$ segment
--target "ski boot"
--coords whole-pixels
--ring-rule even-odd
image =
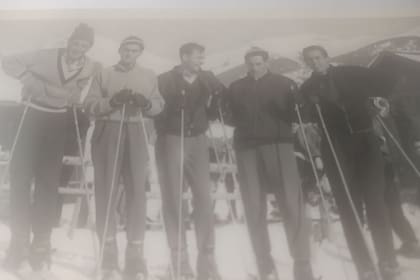
[[[176,251],[173,251],[172,256],[172,267],[169,268],[167,274],[166,279],[178,280],[194,280],[194,273],[190,265],[188,255],[184,250],[181,254],[180,272],[178,274],[178,255]],[[178,275],[179,276],[181,277],[178,279]]]
[[[320,276],[319,278],[315,278],[313,274],[311,263],[308,261],[295,261],[293,269],[294,275],[294,280],[320,280]]]
[[[417,240],[412,242],[404,242],[398,250],[397,253],[402,256],[407,258],[416,259],[420,259],[420,245]]]
[[[359,273],[359,280],[379,280],[375,272],[373,271],[364,271],[366,272]]]
[[[205,253],[203,254],[199,254],[197,262],[197,280],[221,280],[221,277],[218,271],[217,265],[213,253]]]
[[[246,278],[248,280],[279,280],[279,277],[277,272],[275,269],[269,272],[258,274],[248,274]]]
[[[119,269],[118,258],[118,249],[117,244],[115,240],[113,240],[105,243],[102,260],[101,271],[101,275],[100,279],[103,280],[122,280],[122,277]]]
[[[3,266],[5,270],[17,275],[20,278],[30,274],[32,270],[29,259],[29,242],[20,241],[12,240],[6,254],[5,258],[3,262]]]
[[[402,279],[401,272],[399,265],[395,262],[391,262],[393,263],[383,263],[379,265],[380,269],[380,272],[382,276],[383,280],[400,280]]]
[[[51,266],[51,256],[52,252],[50,244],[46,241],[44,242],[40,242],[34,241],[31,247],[30,254],[30,262],[32,269],[30,276],[26,278],[24,277],[21,279],[32,279],[30,280],[40,279],[44,280],[49,279],[53,279],[55,278],[50,270]]]
[[[279,280],[279,277],[276,269],[273,269],[271,272],[267,273],[261,277],[263,277],[263,279],[261,280]]]
[[[119,270],[115,269],[102,269],[100,279],[103,280],[123,280],[123,279]]]
[[[148,272],[147,267],[145,261],[142,256],[143,252],[142,245],[134,244],[129,243],[127,246],[125,256],[125,266],[124,271],[123,280],[146,280],[148,276]]]

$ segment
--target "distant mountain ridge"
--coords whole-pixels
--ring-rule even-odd
[[[378,41],[374,43],[369,45],[346,54],[340,55],[332,59],[333,62],[340,64],[352,65],[367,66],[375,59],[377,55],[383,51],[415,52],[420,52],[420,36],[401,36]]]
[[[364,66],[367,67],[381,52],[386,51],[413,52],[420,52],[420,36],[411,36],[403,36],[395,37],[379,40],[349,52],[332,57],[331,61],[335,64],[354,65]],[[280,56],[271,60],[271,70],[276,73],[283,74],[293,79],[299,83],[301,83],[311,73],[302,64],[290,58]],[[240,78],[246,74],[246,68],[244,64],[234,66],[219,73],[218,76],[223,83],[227,85]]]

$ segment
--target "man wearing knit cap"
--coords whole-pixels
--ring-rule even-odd
[[[122,178],[126,194],[127,215],[126,222],[127,245],[125,253],[125,264],[123,276],[123,280],[131,280],[144,279],[147,275],[146,265],[143,259],[143,246],[146,218],[146,195],[145,188],[148,160],[147,145],[141,120],[142,116],[150,117],[162,112],[164,102],[159,92],[155,74],[150,70],[137,65],[137,59],[142,54],[144,47],[143,41],[139,37],[131,36],[123,40],[119,48],[120,60],[117,64],[102,71],[95,77],[90,90],[84,102],[86,111],[95,117],[95,127],[91,141],[94,170],[97,223],[98,236],[104,244],[103,260],[101,265],[103,273],[102,280],[114,280],[121,279],[118,264],[118,246],[116,238],[117,230],[116,217],[118,187],[111,193],[112,178],[117,146],[119,144],[119,156],[117,160],[117,167],[115,185],[119,186],[120,177]],[[124,121],[120,144],[118,142],[121,117]],[[106,217],[107,207],[111,196],[111,211],[109,217]],[[108,219],[108,228],[105,230],[106,219]],[[126,109],[123,116],[122,109],[124,105]]]
[[[180,183],[181,169],[185,174],[186,182],[191,189],[193,196],[195,229],[197,238],[198,257],[197,262],[197,280],[215,280],[220,279],[214,257],[214,222],[213,209],[210,192],[209,156],[206,132],[209,126],[209,121],[217,117],[217,101],[216,94],[224,89],[223,85],[218,81],[212,72],[201,70],[204,58],[204,47],[195,43],[186,43],[180,49],[181,64],[169,71],[159,76],[159,88],[166,103],[165,109],[157,118],[155,122],[157,131],[156,154],[162,196],[163,210],[168,238],[175,275],[181,275],[182,279],[191,279],[193,275],[188,258],[185,227],[179,221],[179,209],[182,187]],[[184,145],[184,157],[181,157],[180,149],[181,140]],[[184,123],[182,123],[181,111],[184,111]],[[182,139],[181,131],[182,127],[184,130]],[[181,263],[180,271],[178,271],[179,263]]]
[[[294,280],[313,280],[310,258],[309,226],[305,213],[305,208],[300,179],[294,154],[293,137],[291,126],[295,118],[294,107],[294,93],[297,85],[291,80],[283,76],[270,72],[268,63],[269,55],[267,51],[259,48],[252,48],[245,55],[245,63],[248,69],[248,75],[232,83],[227,93],[224,97],[224,105],[226,112],[226,120],[235,128],[234,135],[234,147],[236,155],[240,186],[251,239],[256,257],[259,274],[263,280],[274,280],[278,279],[272,256],[266,217],[267,192],[273,192],[284,216],[284,225],[289,246],[289,250],[294,260]]]
[[[56,214],[60,171],[68,130],[68,108],[79,103],[81,93],[99,66],[84,54],[92,47],[94,40],[94,34],[93,29],[85,24],[79,24],[69,38],[66,48],[48,49],[5,57],[2,62],[3,69],[9,75],[21,81],[23,87],[22,92],[24,103],[28,108],[10,165],[11,241],[4,265],[9,269],[18,272],[32,268],[37,271],[46,268],[50,261],[50,238]],[[35,185],[32,205],[31,203],[31,186],[33,180]],[[33,236],[32,241],[30,239],[32,229]]]

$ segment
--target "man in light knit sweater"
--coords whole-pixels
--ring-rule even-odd
[[[50,261],[50,237],[55,219],[59,180],[62,161],[67,135],[68,108],[78,103],[83,89],[89,82],[90,78],[99,66],[84,54],[92,47],[94,40],[94,30],[85,24],[80,24],[69,37],[66,49],[48,49],[5,57],[2,62],[3,69],[9,75],[20,80],[23,86],[22,93],[23,99],[28,108],[10,165],[10,179],[11,231],[12,235],[10,245],[4,264],[6,268],[16,272],[26,271],[31,268],[42,271],[47,268]],[[31,189],[32,179],[35,184],[33,202],[31,205]],[[30,240],[31,228],[33,233],[33,240]]]
[[[141,121],[141,112],[148,117],[158,114],[163,110],[164,102],[158,89],[156,76],[152,71],[141,67],[136,62],[144,48],[143,40],[135,36],[130,36],[122,41],[119,51],[121,58],[119,63],[102,71],[94,80],[91,88],[84,102],[87,112],[96,117],[95,128],[91,141],[92,145],[92,157],[94,168],[97,222],[97,229],[100,240],[105,236],[105,244],[102,265],[103,279],[121,279],[118,266],[118,248],[116,239],[117,227],[115,219],[118,187],[110,194],[112,182],[114,160],[115,160],[121,118],[125,118],[121,138],[116,177],[116,187],[121,176],[122,177],[126,193],[127,217],[127,243],[124,273],[123,276],[125,280],[144,279],[147,275],[146,265],[143,259],[143,243],[146,223],[146,196],[145,187],[148,160],[147,147]],[[107,206],[111,194],[112,195],[110,216],[106,217]],[[104,235],[106,218],[109,225]],[[124,104],[126,109],[123,117],[122,113]]]

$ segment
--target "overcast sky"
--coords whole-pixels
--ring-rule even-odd
[[[406,16],[420,15],[420,0],[206,0],[203,1],[195,0],[93,0],[0,0],[0,9],[54,9],[67,8],[72,9],[95,8],[177,8],[181,9],[194,8],[201,8],[202,13],[208,12],[210,8],[217,9],[245,9],[248,7],[267,9],[280,16],[295,16],[299,17],[304,16],[328,16],[332,17],[343,16]],[[249,10],[249,14],[255,13],[255,10]],[[272,7],[278,8],[273,11]]]

